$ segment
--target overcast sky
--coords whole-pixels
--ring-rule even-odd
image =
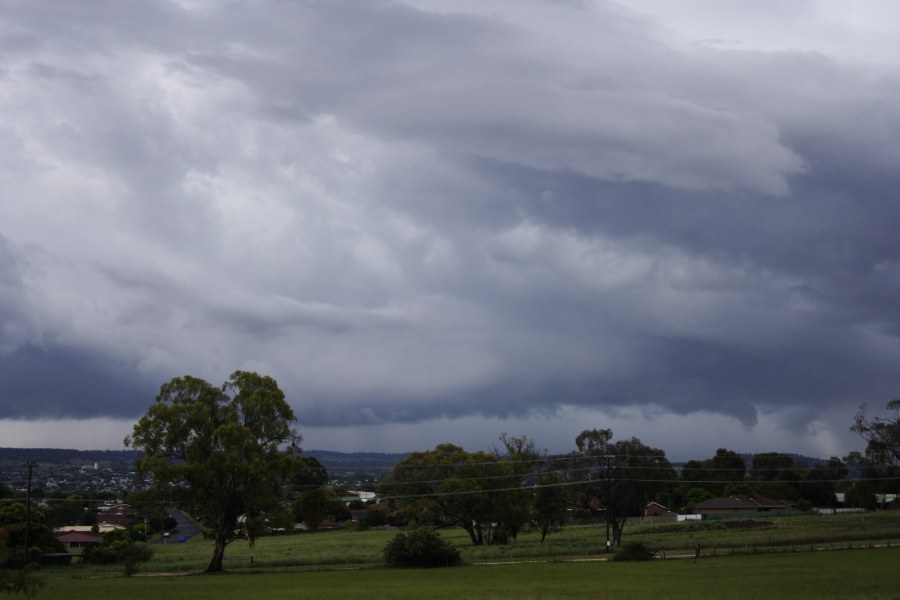
[[[900,7],[894,0],[640,0],[178,1],[5,0],[0,7],[0,446],[117,448],[165,381],[189,373],[219,385],[237,368],[276,378],[296,412],[306,448],[352,451],[423,451],[447,440],[477,451],[496,443],[499,434],[528,435],[553,452],[568,452],[582,429],[611,426],[617,438],[634,436],[678,459],[711,457],[719,446],[742,452],[788,451],[828,457],[863,447],[848,429],[861,402],[878,409],[900,394]]]

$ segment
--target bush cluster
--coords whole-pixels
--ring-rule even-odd
[[[423,529],[414,531],[408,534],[399,534],[387,544],[383,552],[383,556],[386,564],[392,567],[429,567],[452,566],[460,563],[461,559],[458,549],[451,543],[432,531]]]
[[[83,560],[95,564],[105,564],[122,563],[126,575],[131,575],[137,572],[138,565],[149,560],[153,554],[153,549],[141,542],[134,542],[125,530],[116,530],[105,534],[102,545],[87,548],[83,551]]]
[[[622,545],[616,552],[613,557],[613,561],[647,561],[652,559],[655,553],[641,542],[629,542]]]

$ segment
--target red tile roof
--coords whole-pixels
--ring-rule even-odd
[[[102,543],[102,535],[93,533],[74,531],[68,531],[61,533],[56,533],[56,539],[65,544],[78,543]]]

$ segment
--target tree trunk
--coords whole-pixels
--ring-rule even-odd
[[[479,540],[474,527],[470,525],[464,525],[463,528],[469,535],[473,546],[477,546],[481,544]]]
[[[227,540],[227,536],[217,531],[215,542],[214,552],[206,572],[211,573],[223,571],[223,564],[224,552],[228,542]]]
[[[626,519],[624,516],[621,520],[613,519],[612,522],[613,545],[616,547],[620,547],[622,542],[622,536],[625,524],[626,524]]]

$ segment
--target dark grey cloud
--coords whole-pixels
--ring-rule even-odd
[[[26,292],[23,274],[25,267],[21,254],[6,238],[0,235],[0,351],[7,352],[13,350],[20,344],[28,340],[29,334],[27,322],[28,313]]]
[[[238,367],[276,376],[305,426],[374,440],[397,427],[468,430],[544,423],[559,448],[567,427],[602,425],[605,418],[676,443],[671,427],[679,419],[738,423],[765,445],[783,434],[826,452],[840,452],[856,404],[892,398],[898,384],[900,278],[897,189],[900,78],[889,35],[865,45],[863,59],[847,57],[859,33],[818,3],[777,15],[798,27],[792,44],[787,27],[744,28],[709,5],[690,21],[651,0],[616,3],[275,2],[255,5],[185,0],[181,2],[13,2],[5,7],[0,36],[0,365],[0,419],[135,418],[150,403],[159,383],[188,372],[219,383]],[[747,22],[760,23],[768,12],[747,7]],[[810,22],[831,36],[809,36],[799,27]],[[715,38],[736,40],[727,44],[694,43]]]
[[[87,348],[75,348],[60,346],[37,346],[29,345],[18,348],[0,361],[0,376],[3,382],[3,402],[0,406],[0,419],[30,419],[46,417],[67,417],[84,418],[99,417],[128,418],[144,412],[152,403],[153,397],[160,387],[158,382],[148,381],[127,364],[120,364],[115,357],[102,354]]]

